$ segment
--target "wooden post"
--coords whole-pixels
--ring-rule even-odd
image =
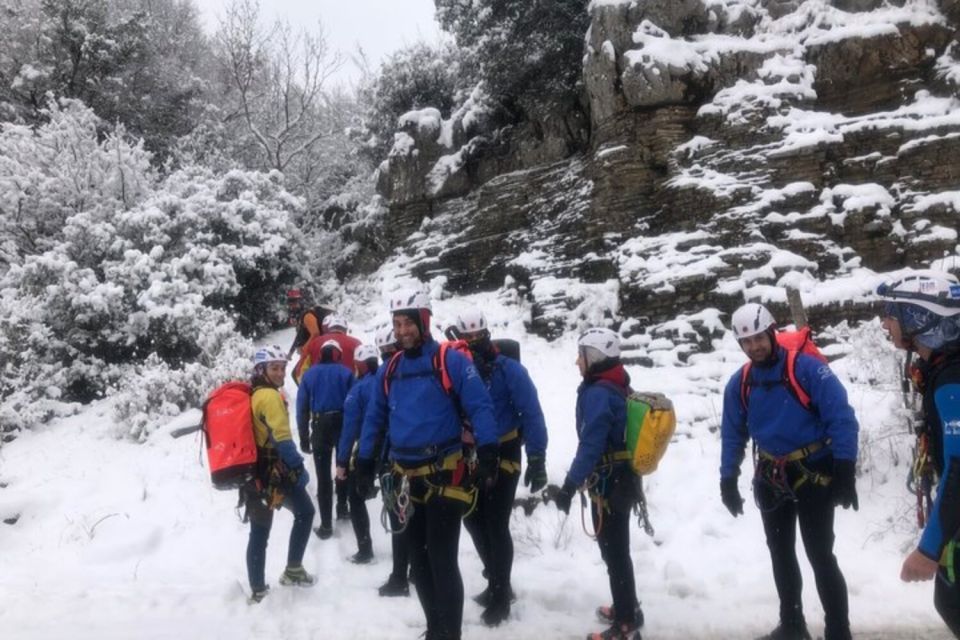
[[[807,326],[808,322],[806,313],[803,306],[799,290],[788,286],[786,289],[787,300],[790,307],[793,322],[797,329]]]

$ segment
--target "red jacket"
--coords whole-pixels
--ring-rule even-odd
[[[293,373],[294,380],[298,384],[303,375],[311,366],[320,362],[320,355],[321,347],[327,340],[334,340],[340,345],[342,352],[340,363],[346,367],[352,374],[354,370],[354,354],[357,347],[361,345],[361,341],[354,337],[343,333],[333,332],[312,337],[303,348],[301,352],[301,357],[294,368]]]

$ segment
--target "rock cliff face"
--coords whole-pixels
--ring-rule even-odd
[[[379,189],[389,202],[388,229],[414,274],[424,280],[442,276],[453,291],[512,288],[532,305],[532,327],[548,336],[562,331],[572,309],[585,322],[611,321],[628,337],[647,323],[676,333],[674,318],[684,318],[683,330],[697,343],[717,327],[715,319],[748,298],[783,304],[783,285],[799,287],[815,324],[839,320],[838,289],[850,274],[929,264],[934,259],[957,254],[960,213],[960,3],[956,0],[806,0],[593,0],[583,65],[583,106],[509,130],[489,131],[470,105],[448,123],[421,111],[407,119],[389,160],[381,167]],[[851,286],[842,297],[862,301],[867,291]]]

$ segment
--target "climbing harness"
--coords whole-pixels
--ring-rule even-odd
[[[808,483],[823,487],[828,486],[832,480],[831,476],[810,470],[803,462],[809,456],[829,445],[831,441],[829,438],[823,441],[818,441],[781,456],[776,456],[755,447],[754,454],[754,484],[756,489],[764,489],[754,491],[754,501],[761,512],[769,512],[778,508],[788,501],[797,502],[796,491]],[[761,495],[771,495],[773,499],[771,504],[764,504]],[[790,471],[795,472],[796,479],[790,480]]]

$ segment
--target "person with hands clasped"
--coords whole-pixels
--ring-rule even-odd
[[[906,558],[901,568],[901,579],[908,582],[935,579],[934,602],[936,609],[955,637],[960,638],[960,587],[957,583],[960,555],[955,550],[960,533],[960,282],[952,275],[940,272],[916,272],[892,283],[882,285],[877,292],[883,301],[882,324],[896,348],[916,353],[920,360],[913,368],[911,377],[922,397],[923,423],[918,435],[918,450],[924,452],[922,462],[929,460],[933,472],[940,479],[919,544]]]
[[[386,500],[401,510],[414,584],[426,618],[426,640],[460,640],[463,611],[463,584],[458,561],[461,518],[475,501],[475,489],[469,485],[463,451],[461,410],[470,421],[477,446],[480,481],[494,485],[499,464],[498,446],[491,398],[477,370],[465,355],[438,343],[431,336],[431,305],[426,293],[407,290],[391,294],[389,299],[395,337],[400,351],[378,371],[362,427],[357,465],[358,489],[363,495],[372,486],[377,466],[376,447],[386,436],[393,471],[387,475],[391,489],[383,489]]]
[[[626,401],[630,379],[620,360],[620,338],[614,331],[603,328],[592,328],[581,334],[578,340],[578,357],[576,362],[583,380],[577,391],[576,426],[579,441],[575,457],[554,502],[560,510],[568,515],[573,497],[579,487],[587,485],[590,492],[593,523],[602,558],[607,567],[613,605],[598,607],[597,616],[612,625],[606,630],[588,635],[587,640],[640,640],[639,629],[643,621],[637,598],[633,566],[629,546],[631,510],[637,499],[636,478],[631,467],[626,441]]]
[[[833,551],[835,506],[858,509],[855,481],[858,424],[842,385],[825,363],[807,352],[789,351],[779,344],[775,321],[767,308],[752,302],[739,308],[732,316],[733,332],[750,362],[733,375],[725,388],[721,432],[720,490],[722,502],[734,517],[743,513],[743,503],[737,482],[748,439],[754,440],[756,455],[753,489],[756,502],[760,510],[780,604],[780,624],[763,640],[810,640],[802,608],[802,579],[795,549],[797,521],[825,614],[825,640],[850,640],[847,587]]]

